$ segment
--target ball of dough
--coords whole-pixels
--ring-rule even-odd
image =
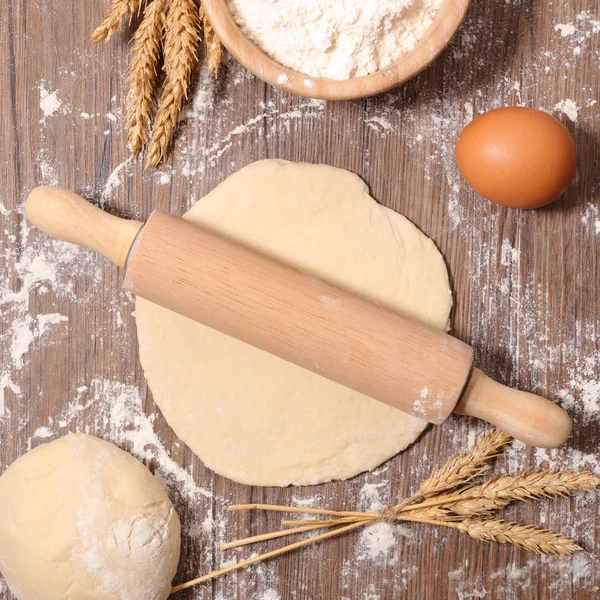
[[[0,478],[0,569],[12,591],[19,600],[164,600],[168,597],[179,559],[181,522],[160,482],[135,458],[111,444],[95,437],[82,434],[72,434],[37,448],[18,459]]]

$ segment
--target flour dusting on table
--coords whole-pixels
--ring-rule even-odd
[[[32,436],[32,440],[64,434],[64,428],[74,425],[74,430],[100,436],[124,447],[140,460],[148,464],[156,463],[156,475],[170,489],[188,502],[198,502],[205,498],[211,498],[213,493],[198,486],[194,481],[193,476],[171,459],[154,430],[155,413],[146,415],[142,408],[142,400],[139,389],[133,386],[96,377],[87,385],[81,387],[76,396],[49,425],[37,429]],[[85,426],[80,424],[85,413]]]
[[[398,541],[399,537],[410,538],[414,536],[409,528],[396,523],[379,522],[365,527],[359,531],[354,560],[359,561],[366,561],[379,563],[394,562],[398,561]],[[384,509],[386,506],[382,494],[388,483],[385,481],[377,483],[366,482],[359,491],[359,501],[356,508],[365,512],[372,512]],[[390,504],[395,502],[390,500]]]
[[[51,91],[47,89],[44,82],[42,82],[39,87],[40,103],[40,109],[44,117],[49,117],[53,116],[62,109],[62,103],[58,96],[57,90]]]
[[[25,368],[32,345],[55,343],[58,339],[66,337],[69,316],[54,311],[44,314],[31,314],[31,298],[47,301],[51,305],[55,303],[57,298],[64,298],[77,303],[83,303],[90,299],[89,295],[82,296],[76,289],[77,277],[88,281],[92,287],[99,282],[98,265],[92,253],[68,243],[53,240],[30,229],[19,211],[4,211],[3,217],[15,225],[20,221],[19,238],[8,236],[6,245],[2,248],[5,260],[0,281],[0,313],[11,325],[0,341],[7,352],[3,351],[0,363],[0,415],[5,413],[6,395],[9,391],[16,395],[21,394],[18,372]]]

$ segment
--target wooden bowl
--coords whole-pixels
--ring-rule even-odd
[[[203,0],[203,6],[214,29],[230,53],[244,66],[262,80],[282,89],[303,96],[328,100],[343,100],[360,98],[378,94],[397,86],[418,74],[436,59],[448,45],[460,26],[471,4],[471,0],[445,0],[438,10],[430,26],[412,50],[386,67],[374,73],[353,79],[339,80],[316,78],[293,70],[282,65],[267,55],[242,32],[228,8],[227,0]]]

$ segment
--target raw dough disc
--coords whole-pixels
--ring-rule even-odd
[[[233,480],[250,485],[314,484],[349,477],[374,468],[412,443],[427,426],[424,422],[234,339],[138,298],[136,312],[141,361],[153,395],[170,425],[210,469]],[[434,243],[404,217],[374,202],[362,180],[349,172],[326,166],[270,160],[251,164],[230,177],[187,212],[184,218],[208,226],[259,250],[443,330],[448,328],[452,298],[445,264]]]

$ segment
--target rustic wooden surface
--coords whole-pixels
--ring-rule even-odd
[[[500,468],[549,465],[596,467],[599,421],[594,414],[593,378],[599,377],[600,258],[599,109],[595,103],[599,85],[600,25],[581,13],[600,15],[598,0],[519,1],[476,0],[462,31],[447,52],[420,77],[380,97],[350,103],[315,103],[281,93],[255,79],[230,60],[215,85],[199,72],[194,91],[194,107],[182,122],[173,155],[159,173],[143,173],[141,163],[127,163],[126,135],[122,124],[129,29],[101,48],[91,48],[88,37],[108,3],[65,0],[8,0],[0,14],[0,200],[4,208],[0,216],[0,287],[18,292],[24,282],[18,267],[29,243],[42,243],[38,234],[22,230],[19,208],[33,185],[56,182],[104,203],[109,211],[145,218],[154,207],[179,214],[235,170],[252,161],[268,157],[326,163],[355,171],[368,182],[375,198],[406,215],[436,242],[447,259],[457,303],[453,318],[456,335],[475,346],[477,364],[498,380],[569,402],[577,425],[567,448],[550,455],[521,447]],[[361,600],[464,598],[551,600],[596,598],[600,592],[600,498],[586,497],[515,507],[508,516],[557,528],[578,540],[587,550],[571,563],[533,557],[504,546],[484,546],[453,532],[418,526],[398,530],[395,550],[374,559],[362,556],[352,534],[181,594],[181,598],[213,599],[302,600],[323,598]],[[73,264],[73,291],[31,289],[28,306],[32,315],[57,313],[69,318],[33,340],[20,365],[9,357],[19,306],[6,296],[0,307],[0,374],[6,406],[0,419],[0,471],[28,448],[44,442],[42,426],[57,435],[56,421],[81,388],[125,384],[123,389],[140,390],[146,414],[157,413],[138,362],[133,304],[119,290],[122,275],[105,261],[85,255],[85,264]],[[232,538],[277,527],[277,519],[257,515],[221,522],[225,503],[251,500],[284,503],[316,496],[318,505],[337,508],[360,506],[366,489],[375,489],[383,503],[394,502],[413,489],[432,466],[460,448],[482,425],[455,417],[441,427],[429,429],[415,445],[375,472],[349,481],[302,489],[247,488],[214,475],[179,442],[159,413],[153,426],[162,444],[213,498],[177,502],[186,533],[178,582],[219,566],[218,536]],[[574,134],[582,156],[577,182],[563,199],[548,209],[526,213],[495,207],[477,197],[461,182],[450,154],[457,134],[474,113],[516,102],[543,108],[562,119]],[[91,404],[60,431],[87,429],[131,448]],[[47,117],[40,111],[40,88],[55,92],[62,106]],[[571,99],[580,109],[575,123],[558,109]],[[590,36],[580,36],[554,26],[573,23]],[[2,585],[0,599],[13,598]]]

